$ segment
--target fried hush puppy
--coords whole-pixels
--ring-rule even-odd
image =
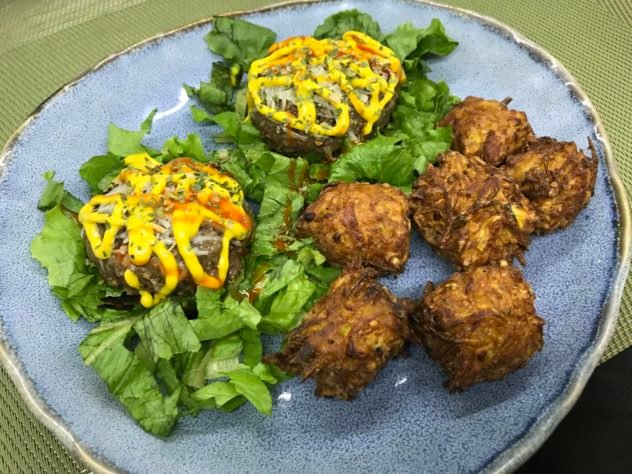
[[[396,298],[393,294],[375,280],[376,272],[370,269],[358,269],[345,272],[332,283],[328,293],[317,302],[305,317],[301,325],[288,334],[287,344],[282,351],[265,357],[265,362],[275,364],[283,370],[301,376],[303,380],[311,377],[316,383],[315,395],[350,400],[373,380],[380,369],[394,356],[400,353],[409,335],[407,316],[409,309],[407,302]]]
[[[497,166],[503,163],[508,156],[524,151],[528,142],[533,136],[533,131],[524,112],[511,109],[507,107],[512,98],[507,98],[502,101],[490,100],[469,96],[453,108],[441,121],[438,125],[443,126],[452,125],[454,137],[452,148],[467,156],[478,156],[491,165]]]
[[[309,206],[298,221],[297,228],[299,235],[313,237],[318,248],[332,264],[341,266],[360,265],[373,267],[382,273],[402,271],[408,259],[410,235],[409,204],[406,195],[399,190],[387,184],[342,183],[325,188],[316,201]]]
[[[535,228],[537,217],[529,202],[520,192],[517,186],[502,170],[493,167],[476,157],[467,157],[457,152],[448,152],[439,156],[437,166],[431,166],[414,184],[411,196],[411,205],[414,223],[425,240],[443,256],[463,268],[483,265],[505,261],[510,262],[515,257],[522,261],[522,256],[530,241],[529,235]]]
[[[589,139],[592,160],[578,149],[575,143],[557,141],[548,137],[542,137],[529,145],[526,152],[508,158],[505,169],[518,185],[523,194],[530,200],[540,220],[535,229],[538,234],[545,234],[569,226],[581,210],[586,206],[593,195],[598,165],[598,157],[593,144]]]
[[[415,336],[423,345],[431,358],[439,362],[448,376],[445,386],[449,391],[462,391],[479,382],[498,380],[526,365],[533,354],[541,349],[543,344],[543,321],[534,311],[535,294],[518,269],[507,266],[485,266],[454,274],[446,281],[435,287],[430,282],[425,288],[421,306],[411,319]]]

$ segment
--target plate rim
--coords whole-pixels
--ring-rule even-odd
[[[593,340],[580,357],[580,364],[572,370],[567,384],[548,407],[549,416],[539,418],[509,447],[496,456],[482,471],[489,473],[503,473],[515,471],[539,448],[575,404],[604,352],[616,326],[620,304],[630,265],[630,251],[632,240],[632,216],[625,188],[619,174],[607,133],[597,110],[572,74],[550,53],[508,25],[494,18],[467,9],[444,4],[430,0],[398,0],[407,3],[429,5],[478,22],[499,32],[540,60],[563,81],[571,94],[580,101],[594,127],[595,136],[601,141],[610,184],[613,189],[618,216],[618,251],[614,280],[602,309],[600,320]],[[96,473],[111,474],[121,472],[118,468],[83,444],[65,423],[43,399],[22,367],[20,360],[10,347],[0,323],[0,361],[29,409],[39,421],[45,425],[69,451]],[[25,130],[53,100],[62,95],[86,77],[119,57],[144,46],[212,22],[213,18],[220,16],[239,16],[255,13],[262,13],[302,5],[336,3],[340,0],[290,0],[258,8],[226,12],[194,21],[144,39],[106,57],[55,91],[39,104],[10,136],[0,152],[0,185],[3,181],[11,153]]]

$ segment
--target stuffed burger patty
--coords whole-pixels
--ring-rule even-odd
[[[393,51],[367,35],[354,31],[348,31],[339,40],[329,39],[318,40],[307,36],[293,37],[272,45],[267,56],[253,62],[248,73],[248,103],[253,124],[261,131],[262,137],[269,147],[281,153],[293,156],[315,153],[331,158],[340,152],[344,139],[359,143],[367,140],[382,126],[386,124],[397,101],[399,87],[406,79],[400,62]]]
[[[214,167],[188,158],[178,158],[164,165],[144,153],[127,156],[125,160],[126,168],[122,170],[107,193],[94,196],[79,212],[78,219],[83,228],[89,256],[96,264],[105,281],[112,286],[123,287],[131,294],[140,293],[140,302],[145,307],[152,307],[175,291],[192,292],[198,286],[216,289],[222,287],[226,280],[238,272],[245,243],[251,233],[253,222],[245,207],[243,192],[237,182]]]

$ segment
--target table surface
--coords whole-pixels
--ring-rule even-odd
[[[53,92],[107,56],[145,38],[218,13],[259,7],[274,3],[269,0],[180,0],[0,0],[0,144],[4,143],[33,110]],[[556,1],[490,0],[443,0],[444,3],[476,11],[504,22],[549,51],[568,68],[591,98],[601,115],[610,139],[619,170],[630,196],[632,187],[632,82],[629,77],[632,66],[632,3],[628,0],[560,0]],[[590,472],[592,466],[606,467],[608,472],[624,472],[621,466],[631,465],[632,453],[625,441],[632,426],[632,350],[626,352],[598,368],[577,405],[542,449],[522,468],[521,472],[559,471]],[[27,409],[5,371],[0,367],[0,472],[88,472]],[[632,278],[629,278],[623,295],[618,327],[602,361],[606,361],[632,345]]]

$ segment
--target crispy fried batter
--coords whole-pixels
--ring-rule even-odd
[[[448,376],[445,386],[451,391],[461,391],[479,382],[497,380],[524,366],[535,352],[540,350],[543,344],[543,320],[536,315],[534,306],[535,294],[518,269],[511,267],[485,266],[454,274],[446,281],[435,287],[429,283],[425,289],[421,306],[412,318],[413,330],[431,357],[439,362]]]
[[[524,150],[533,133],[525,113],[506,108],[512,98],[506,98],[502,102],[469,96],[448,113],[440,123],[441,126],[452,125],[454,136],[452,148],[468,156],[477,156],[493,166],[497,166],[503,163],[506,157]]]
[[[372,267],[382,272],[398,272],[402,271],[409,256],[410,225],[408,201],[404,193],[386,184],[350,183],[342,183],[326,188],[314,203],[309,206],[299,220],[297,229],[300,235],[314,237],[317,246],[330,263],[342,266],[359,264]]]
[[[375,280],[376,272],[370,269],[359,269],[344,273],[333,282],[327,295],[320,299],[305,317],[302,324],[289,334],[287,344],[282,352],[266,356],[265,362],[277,364],[281,369],[304,378],[313,378],[316,383],[316,396],[335,397],[345,400],[353,399],[359,391],[372,381],[388,360],[399,353],[409,335],[407,319],[408,306],[406,302],[397,298]]]
[[[413,212],[413,220],[422,236],[442,255],[461,267],[477,266],[511,260],[515,256],[522,261],[522,255],[529,243],[529,234],[533,231],[537,218],[529,202],[519,191],[518,187],[502,170],[492,167],[476,157],[466,157],[457,152],[448,152],[438,158],[438,166],[431,166],[414,184],[411,199],[411,208]]]
[[[587,204],[593,195],[597,172],[598,158],[595,148],[589,139],[589,145],[592,156],[592,160],[578,150],[576,144],[571,142],[559,142],[551,138],[544,137],[530,144],[526,152],[508,158],[505,170],[516,182],[524,194],[531,202],[539,218],[539,223],[536,228],[536,232],[542,234],[565,228],[570,225],[578,214]]]

